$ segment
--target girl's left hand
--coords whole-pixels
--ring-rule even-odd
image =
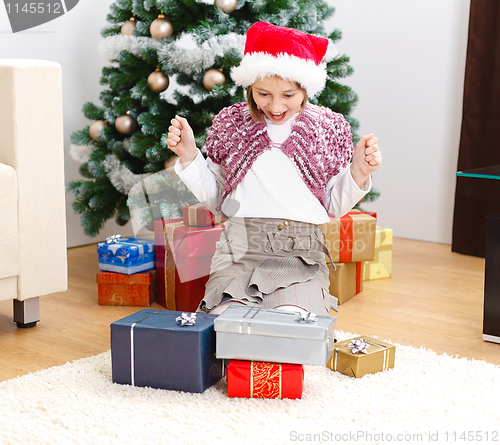
[[[350,167],[353,178],[359,187],[362,188],[371,173],[378,169],[382,161],[382,157],[377,142],[377,138],[372,134],[368,135],[362,136],[355,148],[352,159],[351,167]]]

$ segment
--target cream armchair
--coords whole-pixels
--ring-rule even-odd
[[[39,60],[0,59],[0,301],[13,299],[14,320],[19,327],[33,327],[39,320],[39,296],[67,290],[67,256],[62,105],[61,66],[55,63]]]

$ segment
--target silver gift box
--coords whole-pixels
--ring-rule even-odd
[[[256,307],[244,306],[240,304],[232,304],[214,320],[214,328],[216,332],[216,358],[221,359],[234,359],[284,363],[319,365],[324,366],[333,354],[334,350],[336,317],[316,315],[312,314],[316,321],[304,320],[298,312],[285,311]]]

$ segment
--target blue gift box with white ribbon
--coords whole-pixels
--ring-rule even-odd
[[[130,275],[154,269],[155,265],[154,250],[154,241],[150,239],[140,238],[128,238],[122,239],[118,236],[114,235],[108,238],[106,242],[97,243],[97,249],[99,260],[99,269],[103,271],[119,273]]]
[[[212,314],[198,314],[164,310],[144,309],[111,324],[111,341],[112,379],[114,383],[127,384],[138,386],[201,393],[221,379],[223,375],[223,362],[215,357],[215,341],[214,321],[217,316]]]

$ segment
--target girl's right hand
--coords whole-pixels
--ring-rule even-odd
[[[171,125],[168,132],[167,145],[169,149],[179,156],[179,161],[185,167],[195,159],[199,151],[196,146],[193,132],[186,119],[178,116],[171,120]]]

